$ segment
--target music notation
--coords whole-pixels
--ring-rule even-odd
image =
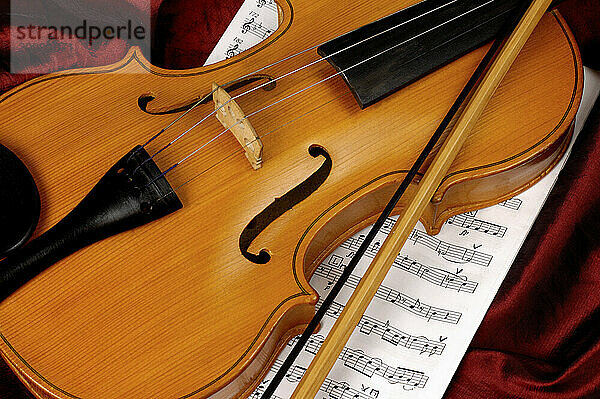
[[[387,302],[395,305],[407,311],[428,321],[433,320],[453,324],[458,324],[462,314],[456,311],[448,310],[436,307],[423,303],[418,299],[413,298],[385,285],[381,285],[377,291],[375,297]],[[315,270],[315,275],[326,279],[331,286],[335,283],[341,274],[341,270],[322,264]],[[353,289],[356,288],[361,278],[355,275],[351,275],[347,282],[347,286]]]
[[[362,392],[352,388],[347,382],[338,383],[328,379],[327,378],[320,390],[329,394],[330,398],[335,399],[372,399],[378,397],[374,395],[370,396]],[[372,389],[369,390],[379,392],[371,388]]]
[[[500,206],[508,208],[512,210],[518,211],[520,208],[522,204],[522,200],[518,198],[513,198],[502,202],[497,205]]]
[[[461,317],[462,313],[432,306],[421,302],[419,298],[415,299],[409,296],[391,288],[382,285],[376,295],[379,298],[396,305],[412,313],[429,321],[434,320],[447,323],[458,324]]]
[[[411,233],[407,242],[411,242],[415,245],[419,244],[435,252],[446,260],[454,263],[458,263],[462,264],[469,263],[481,266],[488,267],[494,256],[458,245],[452,244],[441,240],[436,237],[430,236],[423,232],[415,229]]]
[[[503,238],[507,230],[507,227],[475,218],[477,211],[473,211],[451,217],[446,223],[454,226],[476,231],[482,232],[482,233]]]
[[[236,38],[235,41],[230,44],[229,45],[226,50],[225,53],[227,59],[231,58],[235,56],[243,51],[241,44],[244,42],[240,39]]]
[[[392,227],[395,225],[396,221],[394,218],[387,218],[382,227],[380,231],[386,235],[388,235],[391,231]]]
[[[344,366],[370,378],[377,376],[381,377],[391,384],[407,385],[413,387],[420,388],[424,388],[428,378],[424,373],[406,368],[389,366],[380,359],[372,357],[366,354],[361,350],[345,347],[341,353],[338,359],[342,361]],[[318,352],[325,338],[319,334],[310,338],[304,350],[314,355]]]
[[[470,293],[474,293],[479,283],[473,281],[469,281],[466,276],[446,271],[440,268],[427,266],[406,256],[398,255],[394,262],[393,266],[440,287],[461,292]],[[353,237],[343,242],[340,247],[353,251],[357,250],[364,239],[363,234],[357,238]],[[328,264],[339,268],[344,267],[343,258],[338,255],[334,254],[329,257]],[[372,259],[375,257],[380,246],[380,242],[376,242],[367,249],[365,256]],[[349,255],[353,256],[353,252]]]
[[[399,346],[419,352],[421,355],[425,354],[429,356],[442,354],[446,346],[441,336],[440,341],[433,341],[424,336],[416,336],[406,333],[391,325],[389,320],[384,322],[365,314],[362,317],[357,326],[358,331],[365,335],[370,335],[379,336],[381,340],[395,346]],[[343,305],[334,301],[326,313],[326,315],[333,318],[337,318],[343,309]],[[319,308],[321,304],[322,300],[320,300],[316,307]]]
[[[279,23],[279,16],[278,7],[274,0],[246,0],[242,5],[229,26],[207,59],[204,65],[209,65],[220,61],[224,59],[229,59],[258,44],[270,36],[278,29]]]
[[[436,237],[427,234],[417,229],[413,229],[406,243],[413,241],[413,245],[422,245],[438,254],[450,262],[463,264],[470,263],[486,267],[490,265],[493,256],[471,249],[462,246],[449,243],[441,240]],[[381,232],[388,235],[395,223],[395,219],[388,218],[382,227]],[[356,250],[364,238],[364,235],[353,243],[354,250]],[[381,244],[374,243],[379,247]]]
[[[250,16],[244,20],[244,22],[241,28],[241,35],[251,34],[262,40],[266,38],[272,34],[273,30],[268,28],[263,25],[264,22],[256,21],[257,16]]]
[[[322,386],[320,387],[320,391],[328,394],[330,399],[377,399],[379,396],[379,391],[373,388],[361,389],[363,390],[356,389],[346,382],[338,382],[330,378],[326,378]],[[289,371],[286,375],[286,379],[290,382],[295,384],[299,382],[307,369],[301,366],[295,365]],[[259,399],[270,381],[266,378],[249,397],[251,399]],[[283,360],[277,358],[269,372],[275,373],[282,367]],[[282,399],[280,396],[272,395],[271,399]]]
[[[257,8],[265,8],[271,12],[273,13],[277,13],[278,9],[277,5],[274,0],[257,0]]]
[[[395,267],[408,272],[422,279],[440,287],[467,293],[474,293],[479,283],[473,281],[469,281],[466,276],[449,272],[439,268],[426,266],[405,256],[398,256],[394,262],[394,267]]]
[[[410,248],[410,257],[399,256],[393,266],[419,278],[406,279],[404,274],[397,273],[386,280],[386,284],[376,295],[379,300],[373,301],[358,325],[360,347],[347,348],[345,359],[337,362],[332,372],[340,382],[328,377],[320,388],[318,399],[402,399],[410,398],[437,399],[442,397],[461,359],[512,261],[561,169],[560,164],[537,184],[518,196],[487,209],[455,216],[447,222],[436,237],[429,237],[421,231],[414,232],[404,248]],[[207,61],[207,65],[235,55],[259,43],[270,31],[275,32],[278,27],[279,12],[274,0],[245,0],[242,7]],[[343,268],[345,262],[364,240],[365,229],[342,244],[342,248],[335,250],[317,270],[313,277],[314,285],[321,296],[325,295]],[[388,383],[384,378],[369,378],[372,367],[378,357],[389,359],[410,369],[419,370],[428,378],[422,388]],[[305,349],[273,399],[288,399],[312,356]],[[326,335],[344,306],[336,301],[323,321],[320,334]],[[446,323],[409,323],[413,315],[434,319],[432,312],[441,312],[435,316],[447,322],[453,316],[459,327],[450,329]],[[421,300],[430,303],[443,303],[449,307],[464,310],[465,315],[424,305]],[[390,217],[376,238],[382,243],[396,221]],[[478,282],[470,281],[463,275],[463,267],[469,274],[475,266],[483,266],[487,268],[477,267]],[[249,398],[259,399],[270,380],[266,379]],[[421,293],[419,299],[410,298],[399,293],[408,289]],[[447,261],[461,264],[454,274],[446,271]],[[287,350],[274,363],[271,373],[279,370]],[[349,288],[355,288],[360,278],[355,275],[350,277]],[[478,243],[469,242],[470,231],[477,231]],[[375,245],[367,251],[367,256],[373,258],[379,246]],[[395,350],[391,359],[389,345],[407,349]],[[446,225],[461,227],[462,231],[460,235]],[[402,320],[402,324],[392,325],[389,318]],[[593,81],[586,70],[586,85]],[[397,312],[389,307],[390,302],[397,305]],[[486,253],[476,251],[485,244]],[[446,342],[452,342],[452,351],[446,346]],[[495,267],[488,268],[493,258]],[[439,336],[439,341],[426,338]],[[470,294],[460,296],[454,291]],[[415,356],[415,351],[425,356]],[[440,256],[431,257],[432,252]],[[411,336],[406,330],[415,332]]]
[[[263,393],[266,389],[270,381],[271,380],[265,380],[261,382],[261,383],[254,391],[253,393],[248,396],[248,399],[259,399],[261,398]],[[271,399],[283,399],[281,396],[275,395],[271,395]],[[273,367],[271,370],[274,370],[274,365]],[[279,365],[278,369],[282,365]],[[374,398],[370,398],[368,399],[372,399]]]

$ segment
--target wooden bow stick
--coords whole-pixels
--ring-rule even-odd
[[[390,233],[322,345],[293,394],[292,399],[310,399],[314,398],[381,284],[412,230],[437,189],[489,101],[543,15],[553,0],[534,0],[525,13],[516,28],[509,37],[468,103],[419,184],[414,198],[402,212]]]

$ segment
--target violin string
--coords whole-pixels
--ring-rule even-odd
[[[235,82],[257,74],[267,69],[275,66],[317,48],[326,43],[327,42],[323,42],[286,57],[280,60],[239,77],[224,84],[226,86]],[[191,108],[187,110],[181,115],[175,119],[169,124],[162,129],[155,135],[150,138],[141,148],[144,148],[161,135],[186,116],[198,106],[204,102],[208,98],[217,90],[213,88],[213,90],[193,104]],[[248,94],[245,91],[242,95]],[[218,110],[214,111],[210,116]]]
[[[191,127],[179,135],[156,152],[151,156],[151,160],[170,147],[189,133],[232,101],[247,95],[253,92],[308,68],[341,53],[398,28],[457,2],[459,0],[451,0],[451,1],[410,19],[348,46],[321,58],[300,67],[276,78],[263,83],[253,88],[232,97],[200,120]],[[144,148],[160,136],[205,101],[205,99],[214,94],[215,88],[211,92],[196,102],[193,106],[148,140],[141,148]],[[329,41],[325,41],[278,61],[249,73],[241,77],[235,79],[225,84],[227,85],[233,82],[239,81],[263,71],[321,46]],[[203,148],[218,138],[216,137],[203,145]],[[492,0],[487,3],[494,2]]]
[[[244,153],[245,149],[257,141],[266,137],[286,126],[319,109],[326,105],[347,95],[351,94],[349,90],[342,94],[308,111],[297,117],[290,120],[253,140],[249,141],[239,149],[235,150],[201,171],[163,196],[158,200],[160,200],[178,191],[183,187],[195,180],[216,167],[220,164],[238,154]],[[428,51],[429,52],[434,51],[438,48],[461,36],[460,34],[443,42]],[[419,56],[416,56],[403,62],[400,66],[402,66],[419,58]],[[496,19],[510,13],[510,11],[505,11],[491,19]],[[484,24],[479,24],[474,27],[475,30]]]
[[[230,153],[201,171],[164,195],[156,201],[159,201],[175,193],[185,186],[229,159],[238,154],[244,153],[246,147],[248,147],[258,140],[266,137],[310,114],[327,105],[340,99],[341,98],[351,94],[349,90],[344,93],[335,97],[288,121],[276,127],[259,137],[247,143],[239,149],[235,150]]]
[[[276,105],[309,90],[346,72],[378,57],[392,50],[445,25],[459,18],[461,18],[485,6],[494,2],[496,0],[488,0],[488,1],[464,13],[459,15],[401,42],[394,45],[386,49],[355,64],[341,70],[304,88],[297,91],[263,107],[258,110],[246,115],[236,123],[222,131],[208,141],[204,143],[163,172],[156,180],[162,178],[196,154],[229,131],[233,128],[241,124],[252,116],[271,108]],[[203,120],[207,118],[206,116]]]
[[[381,229],[409,187],[443,135],[469,99],[495,58],[505,40],[516,28],[532,1],[522,3],[508,20],[503,23],[500,31],[482,59],[427,143],[410,169],[366,235],[363,241],[348,264],[343,270],[338,279],[325,298],[304,330],[263,392],[259,399],[271,399],[279,386],[291,368],[332,305],[334,301],[338,296],[359,263],[364,257],[366,252],[373,242],[377,234]]]

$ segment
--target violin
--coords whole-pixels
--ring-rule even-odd
[[[0,127],[2,143],[26,165],[40,193],[40,218],[31,243],[8,252],[0,268],[26,253],[31,245],[43,248],[44,240],[81,205],[118,206],[136,196],[142,216],[126,214],[126,227],[115,229],[101,212],[90,217],[113,234],[92,242],[69,243],[73,251],[49,249],[44,270],[13,291],[0,305],[0,353],[26,386],[39,398],[207,398],[243,398],[251,394],[284,346],[310,322],[318,297],[308,282],[317,265],[343,240],[373,222],[478,64],[501,16],[517,2],[504,2],[500,8],[487,8],[478,3],[393,1],[356,3],[350,8],[339,2],[280,0],[280,28],[261,45],[212,66],[173,72],[153,66],[133,47],[122,61],[109,66],[62,72],[34,79],[0,97]],[[449,217],[504,201],[539,181],[560,159],[570,139],[582,89],[582,65],[574,39],[561,16],[553,10],[543,18],[496,93],[420,218],[429,234],[435,234]],[[408,192],[416,190],[421,179],[415,178]],[[43,254],[19,266],[34,265]],[[121,189],[121,185],[134,184],[135,189]],[[395,211],[407,207],[403,199]]]

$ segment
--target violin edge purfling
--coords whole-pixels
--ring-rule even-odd
[[[325,257],[327,250],[373,219],[368,211],[384,197],[383,192],[400,180],[406,162],[370,155],[369,163],[354,142],[377,132],[390,150],[418,131],[404,124],[345,130],[327,120],[315,127],[316,118],[307,117],[298,132],[284,130],[265,138],[265,162],[260,171],[252,170],[241,152],[209,175],[177,191],[187,207],[157,223],[97,243],[52,267],[3,304],[0,352],[25,383],[52,398],[145,398],[150,397],[241,398],[249,395],[293,333],[293,328],[315,312],[308,283],[314,264]],[[103,132],[92,122],[79,116],[113,116],[112,129],[126,134],[88,139],[99,146],[99,153],[83,145],[77,155],[88,164],[111,157],[116,148],[130,148],[162,127],[148,121],[164,121],[161,116],[145,112],[134,104],[142,93],[157,95],[148,108],[151,113],[187,103],[209,90],[212,82],[225,82],[255,67],[239,60],[278,59],[290,41],[282,33],[278,42],[210,68],[168,72],[151,66],[134,50],[118,65],[87,70],[84,77],[78,71],[36,79],[27,89],[0,97],[3,112],[26,101],[29,92],[36,90],[47,100],[46,109],[60,108],[69,95],[76,95],[82,104],[95,104],[96,98],[87,97],[92,85],[122,92],[100,109],[68,114],[66,123],[58,111],[50,118],[73,136],[81,132]],[[29,145],[27,138],[41,130],[24,119],[14,126],[4,126],[6,144],[16,149],[33,171],[46,201],[38,231],[43,232],[77,205],[70,198],[82,198],[98,177],[94,173],[110,168],[108,162],[84,174],[85,164],[66,165],[51,157],[44,145]],[[251,264],[241,257],[237,240],[243,227],[276,198],[294,187],[321,164],[305,152],[314,143],[331,152],[334,169],[321,188],[260,233],[249,249],[254,254],[264,248],[274,255],[268,265]],[[424,103],[405,96],[427,86],[430,76],[360,112],[350,93],[322,112],[335,121],[334,110],[362,122],[397,117],[397,113],[414,113],[415,120],[428,112]],[[286,303],[288,280],[271,280],[275,270],[297,270],[298,285],[307,290]],[[314,3],[294,1],[296,19],[287,34],[293,39]],[[469,64],[469,56],[433,74],[452,83],[462,71],[459,66]],[[123,75],[100,76],[123,66],[139,74],[140,82],[124,83]],[[546,152],[560,152],[573,112],[565,110],[565,123],[558,125],[560,141]],[[48,158],[70,173],[65,184],[55,184],[55,171],[47,170]],[[225,373],[216,374],[210,361],[229,357]],[[439,206],[432,203],[433,222],[439,220],[450,193]],[[368,168],[377,163],[377,173],[355,176],[356,165]],[[494,197],[522,191],[522,186],[497,188]],[[219,155],[240,146],[229,134]],[[576,100],[580,81],[576,79],[565,91]],[[347,87],[341,79],[330,86],[336,96]],[[225,319],[236,320],[225,335],[218,321]],[[262,319],[265,298],[277,300]],[[260,134],[266,133],[264,120],[252,118]],[[277,90],[252,98],[259,102],[281,92]],[[33,346],[52,348],[39,355],[26,349]],[[175,188],[184,181],[174,173],[168,177]],[[138,128],[130,132],[131,116],[140,117]],[[236,292],[237,279],[254,272]],[[560,28],[549,15],[550,34]],[[241,181],[210,179],[230,174]],[[337,136],[336,130],[344,134],[339,146],[330,139]],[[292,264],[287,247],[299,249]],[[46,86],[61,103],[44,96]],[[557,51],[562,66],[571,57]],[[260,106],[251,107],[242,99],[245,112],[251,112]],[[303,315],[292,311],[303,300]],[[49,128],[45,134],[60,136],[60,130]],[[364,141],[365,149],[378,150],[377,145]],[[560,77],[572,76],[573,69],[567,67]],[[457,214],[466,205],[456,198]],[[81,181],[70,185],[71,176],[82,176]],[[446,98],[436,92],[435,101],[445,103]],[[565,49],[565,39],[551,41]],[[530,81],[532,76],[520,75],[514,79]],[[22,135],[13,140],[9,127]],[[323,61],[323,70],[329,74],[333,69]],[[171,164],[162,158],[156,162],[163,167]],[[345,181],[335,181],[345,168]],[[463,175],[492,172],[489,168]],[[223,281],[233,284],[225,288],[218,284]],[[494,125],[497,132],[507,124]],[[18,329],[27,324],[28,332]],[[245,345],[238,351],[237,341]],[[122,110],[132,113],[120,116]],[[352,162],[346,161],[352,151]]]

